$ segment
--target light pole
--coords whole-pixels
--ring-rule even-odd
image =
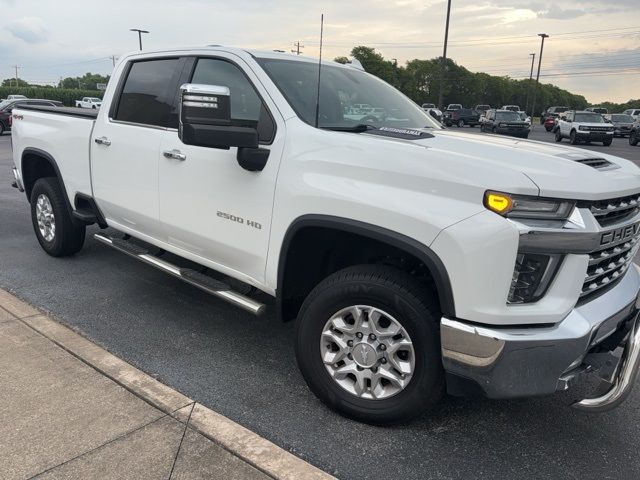
[[[537,35],[541,38],[541,46],[540,50],[538,66],[536,80],[534,87],[533,99],[532,104],[532,120],[535,113],[535,107],[537,91],[539,80],[543,51],[545,39],[550,36],[544,33],[542,33]]]
[[[449,30],[450,16],[451,4],[451,0],[448,0],[445,31],[444,46],[442,61],[441,69],[439,98],[438,105],[439,109],[442,110],[443,98],[443,94],[445,78],[445,73],[447,54],[448,34]]]
[[[530,94],[532,77],[534,65],[535,58],[536,54],[534,53],[533,53],[528,54],[532,57],[531,63],[531,67],[530,76],[527,88],[526,103],[525,112],[528,111],[529,103],[529,98]]]
[[[139,41],[139,48],[141,52],[142,50],[142,33],[149,34],[147,33],[151,33],[149,31],[138,29],[130,29],[130,31],[136,32],[138,33]]]

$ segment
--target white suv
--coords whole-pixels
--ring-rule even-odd
[[[586,111],[571,111],[566,113],[564,117],[559,117],[557,121],[557,125],[555,129],[555,138],[556,142],[561,142],[563,138],[568,138],[571,144],[575,145],[581,142],[601,142],[606,146],[610,146],[613,140],[614,134],[614,126],[606,122],[602,115],[598,113]]]

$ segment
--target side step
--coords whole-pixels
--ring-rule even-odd
[[[145,263],[154,267],[204,291],[229,302],[255,315],[260,315],[264,312],[266,305],[233,291],[226,283],[222,282],[191,269],[182,268],[168,262],[150,254],[147,250],[142,247],[125,240],[108,236],[101,233],[95,233],[94,238],[100,242]]]

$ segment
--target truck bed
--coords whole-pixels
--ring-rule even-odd
[[[21,110],[28,110],[54,114],[71,116],[91,119],[92,120],[96,120],[99,110],[97,109],[89,109],[73,107],[59,107],[47,106],[25,105],[21,105],[17,108]]]

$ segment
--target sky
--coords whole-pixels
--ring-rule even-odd
[[[348,54],[354,45],[373,46],[388,59],[395,58],[401,64],[415,58],[428,59],[442,55],[446,9],[446,0],[150,0],[0,0],[0,79],[14,76],[14,64],[19,66],[19,77],[33,83],[56,83],[62,77],[82,75],[87,72],[110,74],[112,67],[111,56],[138,49],[138,38],[129,28],[139,28],[151,31],[143,39],[144,50],[157,50],[170,47],[218,44],[250,48],[292,50],[294,42],[301,41],[305,55],[317,57],[319,52],[320,15],[325,14],[323,57],[328,58]],[[530,53],[539,54],[540,44],[538,33],[547,33],[541,68],[541,80],[583,95],[593,104],[607,100],[623,102],[640,96],[640,0],[575,0],[564,2],[553,0],[452,0],[448,56],[470,70],[527,79],[532,65]]]

